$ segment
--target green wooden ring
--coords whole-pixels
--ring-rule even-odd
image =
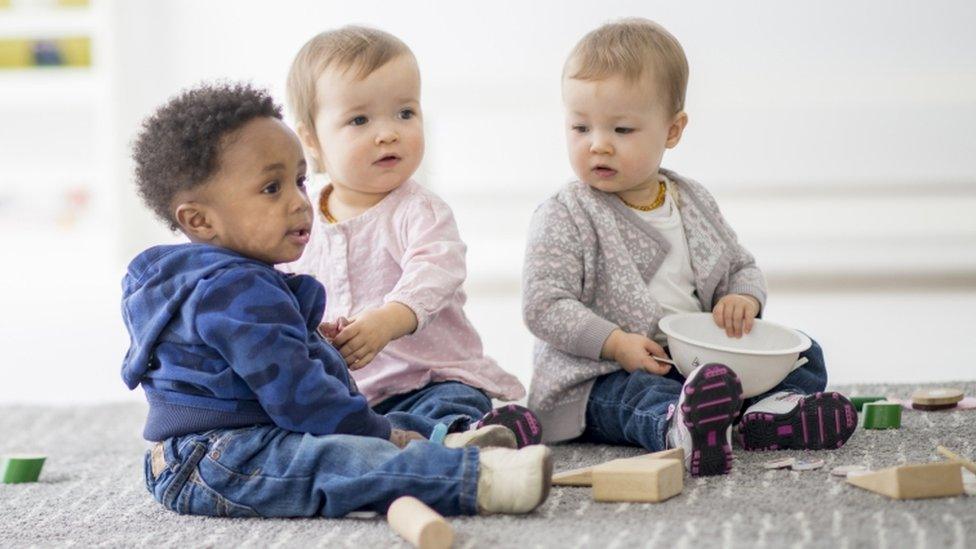
[[[848,398],[858,412],[862,411],[864,404],[872,402],[883,401],[887,398],[883,396],[853,396]]]
[[[38,480],[41,471],[46,458],[45,456],[35,455],[10,455],[3,457],[0,461],[0,476],[2,476],[2,482],[8,484],[16,483],[35,482]]]
[[[862,417],[864,417],[863,428],[868,429],[895,429],[900,428],[902,407],[901,404],[885,402],[870,402],[864,404]]]

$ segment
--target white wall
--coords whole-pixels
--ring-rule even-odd
[[[503,263],[507,278],[517,275],[519,265],[506,261],[512,246],[519,248],[531,207],[572,176],[565,158],[558,79],[565,54],[583,33],[604,21],[629,14],[656,18],[674,32],[684,44],[692,67],[687,106],[692,121],[681,145],[666,157],[666,165],[699,179],[722,196],[742,194],[747,205],[773,199],[776,206],[747,212],[736,226],[745,239],[770,242],[772,235],[816,244],[821,231],[834,240],[855,237],[855,251],[836,260],[857,259],[864,239],[934,235],[894,261],[903,264],[951,235],[952,249],[943,254],[939,268],[973,268],[976,224],[967,213],[976,203],[976,131],[976,41],[969,29],[976,20],[976,3],[944,1],[937,9],[912,2],[825,3],[809,8],[770,2],[710,5],[637,2],[496,2],[489,4],[426,2],[289,2],[290,9],[270,9],[263,2],[168,2],[165,12],[151,2],[127,3],[125,8],[153,25],[125,25],[130,36],[119,75],[120,85],[136,90],[125,103],[122,131],[128,130],[157,103],[182,86],[217,77],[247,79],[272,88],[280,98],[291,55],[315,32],[348,23],[373,24],[399,35],[415,50],[422,68],[429,151],[420,178],[470,215],[460,217],[472,240],[489,236],[483,228],[499,207],[517,211],[514,220],[493,229],[485,244],[492,248],[474,271],[496,274],[494,264]],[[788,270],[806,269],[808,260],[773,261]],[[125,248],[129,254],[145,245],[138,239]],[[787,247],[780,237],[769,249]],[[807,228],[794,227],[801,218]]]
[[[316,32],[350,23],[372,24],[400,36],[415,52],[422,68],[428,153],[418,178],[452,203],[469,249],[471,315],[485,337],[487,349],[527,382],[531,339],[522,326],[518,306],[518,279],[525,232],[533,207],[572,176],[565,157],[558,79],[565,54],[579,37],[602,22],[631,14],[659,20],[682,41],[692,65],[687,104],[691,122],[681,145],[665,158],[666,165],[701,181],[714,190],[731,222],[768,273],[773,292],[768,313],[823,340],[838,381],[973,378],[973,371],[951,357],[976,354],[964,329],[976,323],[976,247],[976,112],[976,4],[962,0],[929,3],[825,1],[810,6],[775,2],[710,3],[638,2],[319,2],[103,0],[112,30],[111,47],[103,58],[111,89],[108,186],[115,194],[103,198],[113,213],[104,219],[98,236],[62,238],[57,246],[22,233],[4,265],[28,261],[39,267],[31,278],[18,276],[15,290],[0,290],[5,309],[18,312],[0,323],[0,365],[19,374],[0,384],[0,399],[57,401],[131,398],[118,382],[118,365],[127,342],[118,317],[118,279],[124,262],[147,245],[173,239],[139,203],[131,189],[128,147],[142,117],[181,88],[216,78],[245,79],[269,87],[281,99],[289,62],[302,43]],[[906,348],[906,342],[936,341],[940,334],[953,334],[947,346]],[[934,354],[933,361],[920,370],[918,353]],[[84,128],[84,119],[70,124],[73,132]],[[4,135],[0,143],[17,142],[18,136]]]

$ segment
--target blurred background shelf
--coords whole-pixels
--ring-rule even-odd
[[[4,9],[0,8],[0,37],[35,37],[39,36],[54,37],[95,33],[101,25],[98,13],[86,8],[41,8],[13,7]]]
[[[103,73],[96,68],[68,67],[40,67],[20,69],[0,69],[0,109],[7,110],[19,109],[30,106],[44,106],[54,103],[75,105],[81,107],[90,106],[98,99],[106,84]]]

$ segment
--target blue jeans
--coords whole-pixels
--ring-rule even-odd
[[[182,514],[240,517],[340,517],[357,510],[384,513],[393,501],[403,495],[415,496],[443,515],[476,514],[479,456],[477,448],[451,449],[431,442],[412,441],[403,451],[388,441],[376,438],[341,435],[318,436],[288,431],[270,424],[237,429],[224,429],[170,438],[146,454],[145,473],[147,488],[164,507]]]
[[[415,431],[429,438],[434,427],[440,423],[446,423],[449,432],[465,431],[471,423],[479,420],[492,409],[492,401],[483,391],[459,382],[441,382],[430,384],[412,392],[390,397],[373,407],[374,411],[387,417],[394,428]]]
[[[586,414],[586,426],[582,439],[595,442],[639,446],[653,452],[665,449],[665,438],[673,410],[676,406],[685,378],[673,367],[666,375],[662,376],[641,371],[630,374],[622,370],[601,376],[596,379],[589,397]],[[821,347],[813,340],[811,347],[799,356],[809,359],[805,365],[791,372],[780,384],[763,394],[744,400],[744,409],[772,393],[783,391],[810,394],[825,390],[827,382],[827,374]]]

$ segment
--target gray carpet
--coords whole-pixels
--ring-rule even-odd
[[[937,459],[934,448],[940,443],[971,457],[976,455],[976,410],[949,412],[905,412],[900,431],[858,431],[844,449],[808,453],[827,460],[826,468],[812,472],[766,471],[760,465],[771,458],[800,452],[759,453],[737,452],[734,470],[729,476],[700,479],[686,478],[684,493],[662,504],[600,504],[591,501],[587,488],[554,488],[549,501],[532,515],[453,518],[457,547],[678,547],[701,546],[742,547],[976,547],[976,496],[916,501],[893,501],[848,485],[828,473],[832,466],[861,463],[872,468]],[[0,485],[0,546],[110,546],[383,547],[402,544],[381,519],[233,520],[180,516],[160,508],[144,489],[141,470],[144,445],[139,436],[145,409],[138,404],[65,408],[0,406],[0,453],[46,453],[49,458],[38,484]],[[642,452],[632,448],[570,444],[554,447],[558,471]],[[841,387],[850,394],[908,394],[916,387]],[[976,382],[950,384],[976,395]]]

